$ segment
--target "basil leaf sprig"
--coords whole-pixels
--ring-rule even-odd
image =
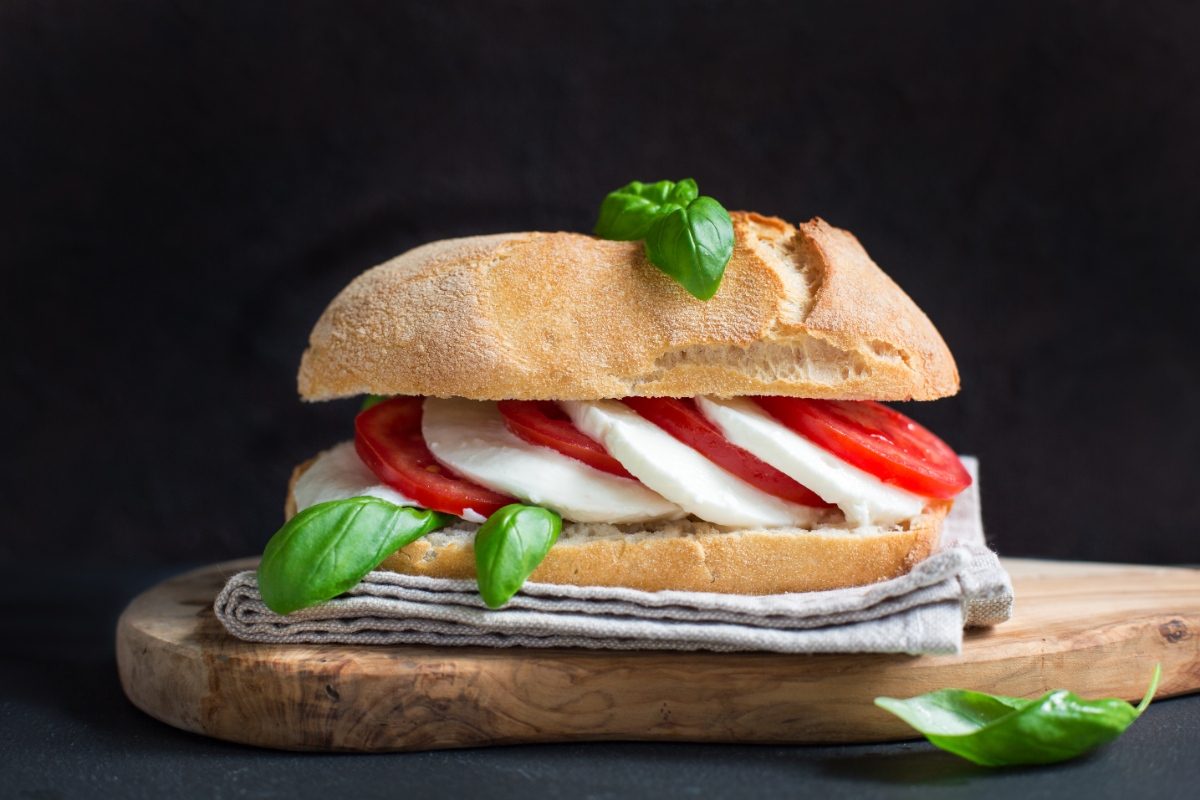
[[[1068,691],[1056,690],[1032,700],[957,689],[945,689],[904,700],[885,697],[875,698],[875,704],[901,718],[938,747],[984,766],[1001,766],[1055,763],[1076,757],[1117,738],[1148,706],[1157,688],[1161,675],[1161,665],[1156,665],[1150,685],[1138,707],[1118,699],[1085,700]]]
[[[495,511],[476,532],[474,546],[478,587],[483,600],[491,608],[500,608],[519,590],[529,576],[543,560],[561,532],[562,522],[558,514],[542,507],[517,504],[510,504]]]
[[[634,181],[608,194],[602,203],[595,229],[596,235],[609,240],[631,241],[645,239],[652,225],[660,218],[674,211],[685,207],[699,197],[698,186],[694,179],[687,178],[678,182],[664,180],[649,184],[638,181]]]
[[[268,542],[258,569],[257,577],[262,600],[275,613],[286,614],[333,598],[349,590],[391,553],[430,532],[449,524],[455,517],[428,510],[398,506],[378,498],[362,496],[316,504],[293,516]]]
[[[690,294],[701,300],[709,300],[718,289],[734,248],[734,235],[731,218],[725,208],[711,196],[700,196],[695,180],[689,178],[676,182],[665,180],[647,184],[636,180],[608,194],[602,202],[594,233],[601,238],[627,241],[644,240],[648,260],[683,286]]]

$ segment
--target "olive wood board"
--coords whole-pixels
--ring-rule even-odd
[[[878,695],[906,697],[950,686],[1030,698],[1055,688],[1068,688],[1085,697],[1140,698],[1157,662],[1164,668],[1158,697],[1200,691],[1200,569],[1009,559],[1004,562],[1015,582],[1016,610],[1013,619],[997,628],[966,631],[962,656],[828,655],[404,646],[269,645],[242,642],[228,635],[212,612],[212,602],[228,576],[256,565],[253,559],[208,566],[165,581],[137,597],[122,614],[117,628],[117,661],[125,694],[141,710],[175,727],[223,739],[272,748],[327,751],[397,751],[539,742],[602,740],[666,740],[708,742],[831,743],[913,739],[912,729],[871,702]]]

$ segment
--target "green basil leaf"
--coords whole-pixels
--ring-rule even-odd
[[[671,188],[667,195],[667,202],[684,208],[699,197],[698,186],[694,179],[688,178],[675,183]]]
[[[359,413],[388,400],[392,397],[388,395],[380,395],[370,394],[365,396],[359,409]]]
[[[1051,691],[1034,701],[956,689],[945,689],[905,700],[883,697],[876,698],[875,704],[899,717],[920,732],[937,747],[984,766],[1054,763],[1076,757],[1117,738],[1147,707],[1157,688],[1161,675],[1161,666],[1156,666],[1150,685],[1141,703],[1136,707],[1120,699],[1085,700],[1066,690]]]
[[[293,516],[268,542],[258,569],[258,584],[263,601],[274,613],[285,614],[328,600],[349,590],[391,553],[431,531],[449,524],[454,517],[436,512],[396,505],[374,497],[355,497],[316,504]]]
[[[474,544],[478,586],[485,603],[492,608],[501,607],[519,590],[529,576],[543,560],[561,531],[562,523],[559,515],[545,508],[511,503],[494,512],[476,533]]]
[[[644,239],[653,223],[662,216],[678,208],[684,207],[697,198],[698,190],[696,182],[689,178],[678,182],[666,180],[648,184],[634,181],[608,194],[602,203],[598,219],[594,229],[595,236],[611,240],[630,241]]]
[[[730,216],[720,203],[707,195],[692,200],[685,208],[678,208],[655,221],[646,236],[646,253],[651,262],[680,283],[689,293],[701,300],[709,300],[717,290],[734,248],[734,234]]]
[[[629,194],[633,194],[659,205],[666,203],[675,187],[675,182],[668,180],[661,180],[653,183],[645,183],[634,181],[617,191]]]

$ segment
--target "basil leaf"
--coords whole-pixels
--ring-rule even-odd
[[[529,576],[543,560],[561,531],[562,523],[559,515],[545,508],[511,503],[494,512],[476,533],[474,544],[478,586],[485,603],[492,608],[501,607],[519,590]]]
[[[1147,707],[1157,688],[1162,670],[1158,664],[1143,700],[1137,707],[1118,699],[1085,700],[1066,690],[1052,691],[1035,700],[1009,697],[956,689],[945,689],[905,700],[883,697],[875,698],[875,704],[899,717],[920,732],[937,747],[984,766],[1054,763],[1076,757],[1117,738]]]
[[[398,506],[375,497],[355,497],[316,504],[293,516],[268,542],[257,572],[260,593],[267,607],[279,614],[286,614],[336,597],[354,586],[389,554],[431,531],[449,524],[453,517],[427,510]]]
[[[688,178],[678,182],[665,180],[650,184],[634,181],[608,194],[602,203],[598,220],[594,228],[594,234],[604,239],[628,241],[644,239],[655,221],[669,212],[686,206],[698,197],[698,187],[693,179]]]
[[[673,186],[667,194],[667,202],[681,206],[686,206],[699,197],[698,186],[694,179],[688,178],[680,181]]]
[[[603,238],[615,240],[645,240],[646,257],[656,266],[679,282],[691,294],[701,300],[709,300],[716,292],[733,251],[734,236],[731,218],[726,210],[712,197],[700,196],[696,182],[690,178],[675,182],[665,180],[650,184],[634,181],[608,194],[602,203],[594,233]]]
[[[681,284],[689,293],[701,300],[709,300],[716,292],[732,254],[734,245],[734,232],[729,214],[714,198],[702,196],[692,200],[685,208],[678,208],[655,221],[646,236],[646,253],[650,261]]]
[[[359,409],[359,413],[388,400],[392,397],[388,395],[380,395],[370,394],[365,396]]]

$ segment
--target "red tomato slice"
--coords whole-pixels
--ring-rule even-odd
[[[700,412],[691,398],[664,398],[626,397],[623,402],[644,418],[653,423],[730,473],[759,489],[779,498],[808,506],[832,507],[816,494],[793,479],[725,438],[721,431]]]
[[[623,477],[634,479],[630,473],[596,441],[587,436],[576,428],[562,409],[554,401],[516,401],[508,400],[497,404],[509,430],[526,442],[550,448],[599,470]]]
[[[500,508],[516,501],[460,477],[436,462],[423,439],[421,431],[422,397],[395,397],[359,413],[355,419],[356,450],[363,461],[381,481],[428,509],[461,516],[469,509],[485,517],[489,516]]]
[[[781,423],[834,455],[884,481],[924,497],[950,499],[971,484],[971,477],[952,448],[929,431],[901,413],[875,401],[837,401],[779,397],[757,397],[756,402]]]

